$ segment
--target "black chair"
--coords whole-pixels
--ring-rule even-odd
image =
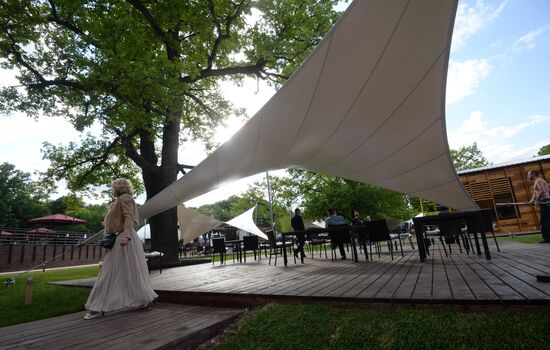
[[[440,222],[439,227],[440,232],[439,235],[439,239],[441,242],[445,252],[445,255],[448,256],[447,250],[445,246],[446,243],[449,249],[449,253],[452,253],[452,248],[451,244],[457,244],[461,253],[462,253],[462,249],[460,241],[462,239],[466,250],[469,254],[469,245],[464,236],[462,229],[464,225],[464,221],[460,219],[447,219]]]
[[[382,220],[367,221],[364,223],[368,235],[369,241],[371,259],[372,261],[372,245],[374,244],[378,254],[379,258],[381,254],[381,247],[380,242],[387,242],[390,253],[393,261],[393,249],[392,238],[389,231],[386,220],[382,219]],[[402,255],[404,258],[404,254],[401,241],[398,237],[399,242],[400,246]]]
[[[362,249],[365,255],[367,261],[369,260],[368,255],[367,245],[368,237],[366,226],[363,224],[359,225],[352,225],[351,229],[354,237],[357,241],[359,245],[359,248]]]
[[[484,233],[491,233],[497,248],[497,251],[500,252],[500,249],[498,243],[494,230],[493,222],[491,212],[489,209],[482,209],[481,211],[482,229]]]
[[[225,264],[226,248],[226,246],[224,238],[216,238],[212,239],[212,245],[213,253],[215,254],[219,254],[220,256],[220,264]],[[212,263],[214,266],[214,260],[212,257]]]
[[[324,249],[325,255],[325,259],[328,259],[327,250],[326,246],[327,240],[322,236],[318,234],[309,234],[307,235],[309,242],[309,252],[311,256],[312,260],[313,259],[316,252],[316,248],[318,245],[319,249],[319,258],[321,258],[323,249]]]
[[[326,227],[330,230],[328,232],[331,244],[331,260],[334,261],[336,255],[335,250],[338,246],[343,260],[346,258],[345,245],[347,243],[351,243],[351,240],[349,226],[348,224],[342,224],[340,225],[334,225]]]
[[[278,255],[283,255],[282,246],[278,246],[276,240],[274,233],[271,231],[269,231],[265,234],[268,236],[268,240],[270,249],[269,254],[269,266],[271,263],[271,259],[272,255],[275,255],[275,261],[274,265],[276,266],[277,258]]]
[[[258,236],[253,235],[255,236],[243,236],[243,248],[244,260],[246,263],[246,252],[249,251],[253,251],[254,255],[254,259],[256,262],[257,256],[257,252],[259,248],[259,243]],[[262,255],[258,253],[258,258]]]

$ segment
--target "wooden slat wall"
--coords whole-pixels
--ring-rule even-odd
[[[539,170],[547,181],[550,179],[550,159],[533,162],[527,162],[506,167],[468,173],[459,175],[461,180],[472,197],[476,202],[485,201],[490,201],[494,211],[496,211],[495,203],[493,199],[493,195],[507,193],[511,183],[516,202],[531,200],[532,192],[532,182],[528,181],[527,176],[528,171],[533,170]],[[540,231],[538,207],[532,206],[518,206],[518,218],[503,220],[497,219],[497,231],[503,234]],[[510,182],[506,181],[509,177]]]

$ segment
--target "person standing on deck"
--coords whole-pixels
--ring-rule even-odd
[[[301,210],[297,207],[295,210],[295,215],[291,219],[291,225],[294,232],[301,231],[305,231],[305,226],[301,214]],[[297,248],[294,253],[295,256],[298,257],[298,253],[301,253],[301,257],[306,257],[304,250],[305,240],[305,233],[296,233],[297,244]]]
[[[530,170],[527,175],[530,181],[534,181],[533,195],[529,203],[539,204],[540,208],[540,218],[541,232],[543,240],[539,243],[550,243],[550,195],[547,181],[543,179],[541,173],[537,170]]]

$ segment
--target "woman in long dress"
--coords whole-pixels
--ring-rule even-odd
[[[123,309],[142,308],[146,307],[158,296],[154,291],[151,284],[145,257],[141,242],[136,232],[136,228],[139,219],[137,206],[132,196],[133,192],[132,184],[126,179],[120,178],[112,182],[112,192],[116,200],[111,206],[105,218],[104,229],[105,233],[118,233],[114,247],[106,253],[100,273],[85,305],[88,312],[84,318],[89,319],[99,317],[106,312]]]

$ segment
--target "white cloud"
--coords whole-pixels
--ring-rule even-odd
[[[450,60],[447,81],[446,100],[448,104],[459,102],[467,96],[476,92],[482,80],[487,77],[492,70],[492,66],[487,59],[473,59],[460,62]]]
[[[527,118],[527,121],[510,126],[493,126],[483,119],[483,113],[479,111],[475,111],[470,114],[468,118],[457,129],[448,131],[448,135],[449,145],[451,149],[457,149],[462,146],[468,146],[476,142],[479,148],[482,152],[489,162],[496,164],[516,159],[528,158],[536,154],[540,147],[550,143],[550,139],[542,140],[532,145],[526,146],[519,146],[513,142],[518,139],[517,135],[537,125],[550,121],[550,116],[538,115],[534,115]]]
[[[529,32],[521,37],[516,41],[512,47],[512,51],[516,53],[526,50],[530,50],[536,47],[537,45],[536,39],[548,30],[550,28],[549,24],[538,29]]]
[[[49,161],[41,159],[41,155],[42,143],[47,141],[56,145],[60,143],[66,144],[71,141],[77,141],[81,134],[74,129],[71,124],[62,118],[44,117],[35,120],[20,113],[15,113],[10,117],[2,117],[0,120],[0,162],[8,162],[14,164],[20,170],[33,173],[36,170],[45,171],[49,164]]]
[[[455,51],[464,45],[467,39],[474,34],[491,24],[503,11],[507,3],[507,0],[502,2],[496,6],[491,6],[487,5],[481,0],[477,0],[474,6],[470,6],[467,4],[459,4],[456,17],[451,50]]]

